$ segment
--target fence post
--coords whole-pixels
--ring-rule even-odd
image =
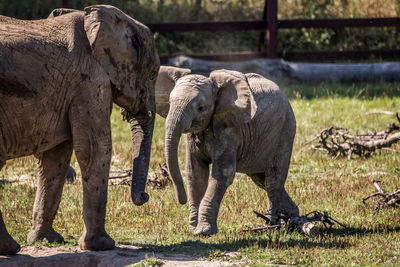
[[[259,36],[258,51],[261,52],[263,51],[266,44],[265,42],[266,38],[266,29],[262,31],[261,31]],[[261,19],[262,20],[266,21],[267,19],[267,4],[268,0],[265,0],[263,11]]]
[[[277,38],[278,26],[277,13],[278,9],[277,4],[277,0],[267,0],[267,57],[270,58],[277,58],[278,54],[277,53]]]

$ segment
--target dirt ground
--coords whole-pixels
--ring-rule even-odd
[[[80,249],[76,247],[61,247],[53,248],[42,246],[23,246],[18,254],[13,256],[0,256],[0,266],[3,267],[28,267],[56,267],[79,266],[91,267],[92,266],[111,266],[115,267],[123,266],[134,265],[139,263],[147,258],[156,258],[162,260],[164,266],[209,266],[213,267],[220,266],[233,266],[231,265],[241,266],[246,265],[244,261],[237,262],[225,260],[227,261],[214,260],[212,261],[200,260],[193,256],[182,254],[156,253],[141,250],[137,247],[121,245],[116,249],[109,251],[91,252],[78,250]],[[238,256],[234,253],[231,255],[226,255],[226,258]]]

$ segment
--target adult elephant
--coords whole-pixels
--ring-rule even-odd
[[[95,250],[105,250],[114,248],[116,242],[104,231],[108,178],[112,148],[111,142],[110,117],[113,102],[120,106],[125,117],[129,121],[132,131],[134,167],[132,190],[132,200],[137,205],[141,205],[149,199],[145,191],[154,121],[154,87],[159,67],[159,62],[152,34],[146,26],[128,16],[115,7],[104,5],[86,7],[84,11],[74,12],[44,20],[26,21],[0,16],[0,170],[7,160],[33,154],[39,159],[39,170],[38,185],[33,213],[33,224],[27,239],[31,242],[45,239],[50,242],[63,242],[63,237],[53,229],[52,224],[58,208],[73,148],[82,171],[84,232],[79,240],[79,245],[82,249]],[[0,255],[18,253],[21,246],[8,234],[0,212]]]
[[[296,126],[295,118],[289,102],[277,85],[261,76],[253,73],[245,74],[236,71],[218,70],[211,72],[209,77],[189,74],[191,70],[162,66],[157,79],[156,88],[156,112],[166,118],[165,152],[168,168],[180,203],[184,204],[187,200],[178,162],[177,149],[181,134],[185,132],[186,150],[186,165],[185,172],[189,198],[189,225],[195,234],[210,235],[217,233],[217,218],[221,202],[228,187],[233,181],[236,172],[247,173],[256,184],[267,192],[269,204],[268,215],[272,223],[276,223],[281,213],[293,217],[298,216],[299,210],[284,188],[289,166]],[[212,164],[211,177],[209,181],[209,164]]]

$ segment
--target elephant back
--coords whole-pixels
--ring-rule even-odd
[[[250,87],[250,89],[253,95],[253,98],[258,108],[255,117],[261,114],[270,113],[274,113],[278,116],[286,116],[287,113],[291,111],[290,103],[284,93],[280,89],[278,85],[272,81],[258,74],[254,73],[245,74]]]

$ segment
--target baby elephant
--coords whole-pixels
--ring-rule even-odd
[[[239,72],[227,70],[212,71],[209,77],[190,74],[190,70],[171,67],[161,67],[156,84],[156,105],[157,113],[166,118],[165,153],[169,170],[179,202],[185,204],[187,199],[178,163],[177,150],[181,133],[186,133],[186,179],[189,195],[190,227],[195,234],[210,235],[218,233],[217,218],[222,198],[228,187],[233,181],[236,172],[247,173],[256,184],[267,192],[269,204],[268,213],[272,223],[276,223],[278,214],[283,213],[290,216],[298,216],[298,208],[289,196],[284,187],[288,172],[296,126],[295,118],[289,101],[275,83],[255,73],[243,74]],[[212,163],[211,177],[209,181],[209,167]]]

